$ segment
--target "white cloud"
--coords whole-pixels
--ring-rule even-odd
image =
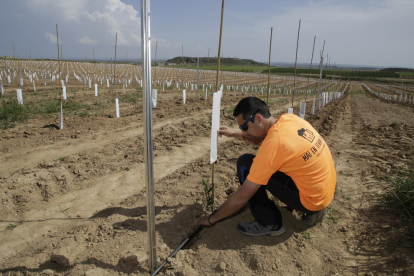
[[[57,42],[57,37],[54,35],[47,32],[44,33],[45,36],[51,43],[56,44]]]
[[[26,0],[26,4],[32,9],[36,11],[41,11],[45,13],[52,13],[59,16],[63,21],[78,21],[81,11],[83,11],[90,0],[84,1],[86,0],[69,0],[71,1],[63,0]]]
[[[93,45],[97,43],[97,41],[95,40],[93,40],[87,36],[86,36],[84,37],[83,37],[77,40],[78,43],[86,45]]]
[[[289,61],[294,60],[296,47],[296,38],[299,19],[302,19],[301,25],[298,61],[303,62],[309,62],[312,48],[313,36],[317,35],[315,53],[319,57],[319,50],[322,49],[323,40],[326,40],[325,55],[332,57],[331,62],[354,64],[375,64],[379,66],[383,65],[401,63],[408,63],[400,53],[406,53],[413,44],[414,40],[411,35],[405,43],[398,46],[399,51],[391,51],[396,48],[396,41],[401,41],[401,37],[412,32],[413,22],[414,5],[412,0],[377,0],[352,2],[333,0],[311,1],[311,6],[294,6],[288,9],[286,13],[277,15],[255,22],[250,31],[252,35],[257,36],[265,43],[269,36],[269,29],[260,26],[274,26],[273,39],[274,52],[272,60]],[[258,35],[254,34],[254,30],[259,30]],[[265,60],[266,56],[264,54],[261,60]],[[243,33],[239,30],[238,34]]]
[[[171,47],[176,48],[181,47],[181,44],[172,45],[170,41],[165,39],[161,38],[152,37],[152,42],[154,45],[155,47],[155,43],[158,42],[158,47],[163,47],[167,48]]]
[[[55,21],[64,25],[72,30],[76,30],[76,35],[83,38],[77,40],[73,37],[69,37],[68,40],[76,41],[79,43],[89,45],[96,43],[96,41],[88,39],[92,33],[95,37],[99,37],[100,42],[106,45],[113,45],[115,41],[115,33],[118,33],[118,46],[136,46],[141,44],[136,40],[136,36],[140,34],[140,19],[137,12],[132,5],[125,4],[120,0],[30,0],[26,0],[27,6],[35,13],[42,17],[50,18],[50,21]],[[66,35],[71,32],[67,31],[61,35]],[[71,24],[64,24],[65,21]]]

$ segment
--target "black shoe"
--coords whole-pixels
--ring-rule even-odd
[[[258,222],[254,221],[252,222],[242,222],[238,224],[237,229],[242,233],[248,236],[264,236],[268,235],[273,236],[279,236],[285,233],[285,229],[283,225],[265,226],[260,225]]]
[[[309,226],[313,226],[322,221],[325,216],[326,216],[327,212],[326,207],[325,209],[315,212],[310,213],[312,214],[304,214],[302,217],[303,222]]]

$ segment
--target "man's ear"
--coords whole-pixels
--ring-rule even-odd
[[[263,123],[262,122],[262,118],[263,119],[261,115],[259,114],[255,114],[257,115],[256,118],[257,119],[259,124]]]

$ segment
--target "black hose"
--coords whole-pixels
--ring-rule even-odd
[[[198,228],[189,235],[179,246],[175,251],[171,253],[165,261],[150,275],[152,276],[157,275],[164,266],[166,265],[169,258],[173,258],[179,250],[183,247],[193,238],[204,228],[206,227],[202,226],[198,226]]]
[[[174,257],[179,250],[183,247],[206,226],[198,226],[198,228],[189,235],[180,245],[174,252],[170,254],[166,260],[150,275],[152,276],[157,275],[160,271],[167,263],[168,259]],[[238,211],[234,214],[227,217],[215,223],[220,222],[236,216],[242,212],[247,208],[247,205],[245,205]],[[211,214],[212,216],[221,206],[221,205]]]

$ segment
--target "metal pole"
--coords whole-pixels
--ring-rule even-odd
[[[272,39],[273,27],[271,27],[270,43],[269,52],[269,57],[268,74],[268,87],[267,100],[267,104],[269,104],[270,85],[270,67],[271,57],[271,53]]]
[[[292,107],[293,109],[294,101],[294,96],[296,92],[296,76],[297,60],[298,50],[299,38],[300,30],[301,20],[299,20],[298,34],[297,39],[297,44],[296,53],[295,64],[294,81],[293,89],[292,100]]]
[[[141,0],[141,43],[143,79],[143,110],[145,123],[144,126],[144,136],[145,148],[144,152],[145,156],[146,174],[147,206],[147,224],[149,248],[149,269],[152,274],[156,268],[156,248],[155,225],[154,187],[153,155],[152,132],[152,115],[151,92],[151,57],[150,50],[151,52],[150,31],[150,0]]]

